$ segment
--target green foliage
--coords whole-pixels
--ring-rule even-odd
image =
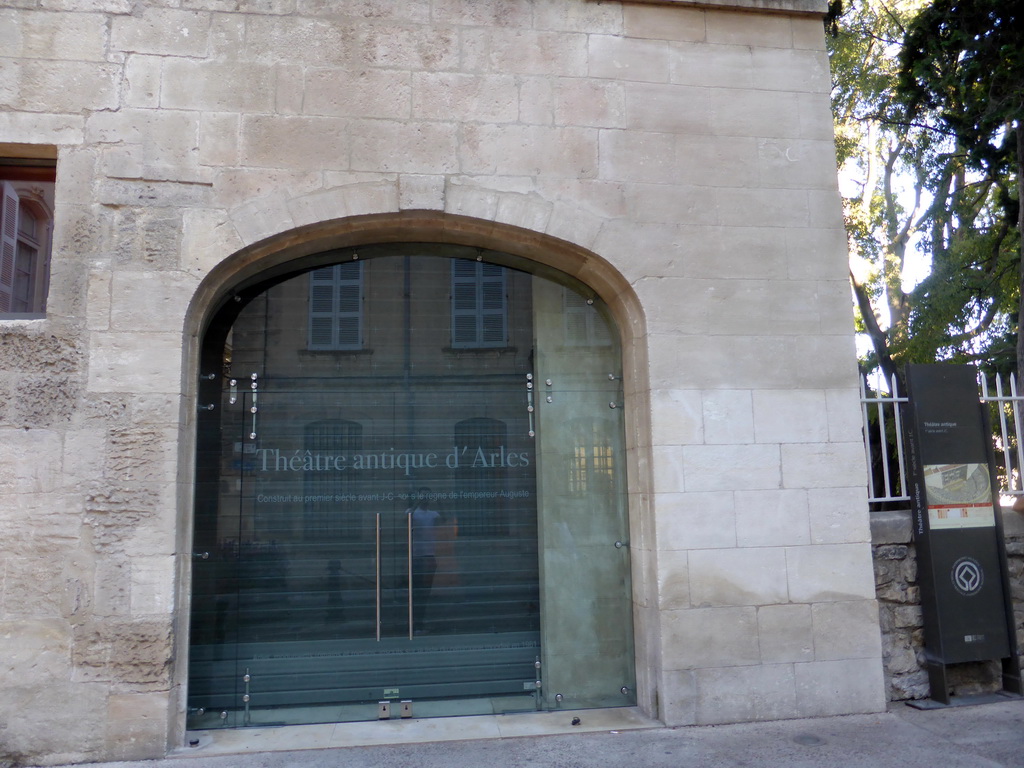
[[[912,120],[924,115],[936,120],[935,130],[945,129],[960,141],[971,164],[987,168],[1006,164],[1013,148],[1006,140],[1006,129],[1011,121],[1024,119],[1024,3],[1019,0],[935,0],[913,20],[901,51],[899,89],[906,102],[906,117]]]
[[[889,376],[906,363],[940,360],[977,361],[996,369],[1013,368],[1020,293],[1020,254],[1016,224],[1019,211],[1019,161],[1013,151],[1016,134],[1010,121],[1024,117],[1024,51],[1023,0],[937,0],[926,6],[919,0],[852,0],[842,15],[833,19],[829,44],[834,77],[833,106],[851,260],[851,279],[858,304],[858,328],[870,337],[873,351],[861,361],[865,370],[880,365]],[[917,247],[931,258],[932,274],[913,289],[903,285],[902,270]]]
[[[901,54],[897,93],[904,103],[902,120],[928,125],[930,132],[950,137],[966,178],[974,181],[954,197],[946,222],[957,222],[956,236],[942,238],[933,234],[930,244],[934,251],[944,253],[944,267],[931,286],[922,307],[942,307],[953,316],[950,344],[955,349],[964,328],[973,320],[985,328],[983,347],[979,335],[970,341],[974,358],[996,369],[1013,369],[1014,348],[1020,344],[1021,254],[1024,225],[1020,205],[1024,183],[1024,143],[1021,136],[1024,122],[1024,0],[933,0],[909,25]],[[1016,368],[1024,363],[1018,350]]]
[[[933,265],[932,273],[915,288],[911,295],[912,310],[905,345],[905,355],[914,360],[942,359],[956,362],[987,361],[994,368],[1012,370],[1015,358],[1014,341],[1006,342],[1016,331],[1014,317],[1016,310],[1019,267],[1017,254],[1012,240],[990,229],[961,234]],[[983,329],[984,333],[975,333],[974,329]]]

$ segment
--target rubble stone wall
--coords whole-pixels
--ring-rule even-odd
[[[876,584],[882,633],[882,643],[889,701],[896,701],[929,698],[931,692],[924,662],[924,634],[920,592],[917,582],[917,566],[909,511],[873,512],[871,523]],[[1018,648],[1024,647],[1024,518],[1019,512],[1003,508],[1003,525],[1016,627]],[[998,662],[952,664],[947,671],[953,695],[965,695],[1001,689],[1001,669]]]

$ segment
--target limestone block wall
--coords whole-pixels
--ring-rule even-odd
[[[573,269],[618,308],[624,332],[638,681],[642,708],[672,725],[878,710],[884,703],[842,224],[835,174],[821,8],[809,2],[660,4],[559,0],[182,0],[24,0],[0,10],[0,143],[58,147],[54,249],[46,319],[0,321],[0,730],[0,757],[38,763],[154,757],[181,743],[184,724],[197,332],[213,297],[289,248],[311,253],[334,242],[322,233],[386,218],[380,237],[398,237],[394,222],[431,222],[435,235],[521,250],[560,267],[560,251],[576,253]]]

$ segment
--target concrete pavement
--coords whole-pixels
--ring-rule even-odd
[[[785,766],[789,768],[877,768],[884,765],[902,768],[971,768],[1024,765],[1024,700],[1017,700],[920,712],[898,703],[885,713],[736,725],[579,732],[548,735],[424,743],[207,755],[186,749],[173,756],[157,761],[108,763],[109,768],[323,768],[521,768],[525,766],[547,766],[553,768],[736,768],[740,766]]]

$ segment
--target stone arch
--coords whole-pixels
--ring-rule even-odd
[[[503,251],[568,274],[588,285],[612,308],[627,339],[642,336],[646,329],[641,306],[629,283],[613,265],[589,249],[597,235],[597,224],[580,224],[594,217],[584,210],[565,210],[534,195],[479,191],[461,193],[459,212],[425,209],[399,210],[385,184],[364,184],[318,192],[286,200],[272,196],[253,201],[229,212],[228,219],[237,236],[231,239],[242,247],[212,267],[198,288],[187,315],[186,333],[195,332],[203,324],[205,312],[225,293],[261,273],[272,273],[285,265],[323,251],[380,242],[441,242]],[[580,226],[560,225],[562,221],[574,221]],[[362,194],[377,205],[368,205]],[[326,217],[329,209],[336,218]],[[294,216],[293,210],[307,213]]]
[[[586,247],[547,233],[504,222],[435,210],[421,209],[359,214],[301,224],[294,218],[276,220],[279,225],[297,225],[260,237],[244,223],[270,213],[272,200],[260,206],[250,204],[230,214],[244,246],[213,267],[195,291],[186,316],[184,355],[184,414],[196,413],[200,346],[208,322],[235,291],[316,263],[317,254],[342,248],[383,243],[422,242],[469,246],[502,252],[537,265],[538,272],[549,268],[571,275],[594,291],[609,307],[622,335],[630,525],[634,603],[644,615],[635,622],[637,683],[640,707],[656,716],[658,672],[656,626],[656,580],[651,576],[655,549],[647,499],[652,490],[649,385],[648,378],[646,325],[640,301],[625,277],[612,264]],[[171,739],[183,735],[185,726],[184,688],[187,675],[189,602],[191,591],[187,556],[179,572],[174,682],[180,695]],[[178,552],[190,553],[193,522],[194,425],[191,418],[182,419],[179,498]],[[298,199],[315,207],[314,195]],[[530,207],[531,201],[522,199],[519,211]],[[504,196],[507,210],[516,196]],[[353,200],[355,189],[345,188]]]
[[[228,211],[227,216],[240,244],[247,247],[279,233],[327,221],[372,214],[395,213],[402,211],[424,211],[469,217],[519,227],[578,244],[582,247],[592,247],[606,217],[568,201],[547,199],[534,192],[495,189],[480,185],[471,179],[456,180],[440,176],[400,174],[394,178],[350,184],[293,195],[281,192],[253,199]]]

